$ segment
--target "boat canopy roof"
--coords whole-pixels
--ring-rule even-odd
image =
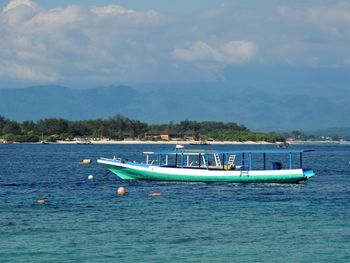
[[[193,155],[214,154],[241,154],[245,153],[256,154],[262,153],[261,154],[265,153],[272,154],[285,154],[298,153],[311,152],[315,150],[300,150],[296,149],[284,150],[276,150],[272,149],[262,150],[246,150],[224,151],[207,150],[191,149],[176,149],[178,150],[168,151],[163,151],[145,152],[142,153],[146,154],[170,155],[182,154],[187,155]]]

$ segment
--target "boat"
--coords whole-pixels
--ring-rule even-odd
[[[44,141],[44,134],[42,131],[41,141],[38,143],[43,144],[49,144],[49,141],[48,143],[45,139]]]
[[[111,158],[100,158],[96,161],[103,165],[110,171],[119,177],[124,180],[144,180],[167,181],[208,182],[262,183],[296,183],[307,180],[315,175],[312,169],[303,169],[303,153],[310,152],[310,150],[252,150],[230,151],[190,150],[189,149],[177,148],[173,151],[144,152],[145,160],[142,162],[130,161],[115,157]],[[279,160],[283,159],[288,160],[285,164]]]
[[[85,137],[77,137],[74,139],[76,142],[76,144],[83,145],[85,145],[92,144],[91,140],[89,139],[91,138]]]
[[[197,142],[191,142],[190,145],[202,145],[200,146],[210,145],[208,142],[204,141],[201,141]]]
[[[77,141],[76,144],[83,145],[88,145],[93,143],[90,141]]]
[[[277,144],[278,149],[279,148],[284,148],[285,149],[290,147],[290,144],[286,142],[281,142],[283,143]]]

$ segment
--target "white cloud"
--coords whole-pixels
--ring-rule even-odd
[[[79,78],[102,80],[110,82],[119,81],[125,81],[137,75],[142,67],[147,68],[147,57],[152,55],[147,53],[147,49],[143,46],[149,44],[145,38],[147,31],[158,25],[161,17],[156,11],[138,12],[114,5],[102,7],[85,8],[80,6],[74,5],[46,10],[40,8],[33,1],[25,0],[12,0],[3,10],[0,14],[0,68],[0,76],[2,80],[21,80],[31,82],[55,82]]]
[[[278,45],[270,52],[282,61],[295,66],[322,67],[339,67],[344,66],[344,55],[350,53],[350,49],[348,44],[350,40],[350,3],[347,1],[335,1],[320,4],[318,5],[305,3],[301,4],[291,4],[288,6],[280,6],[277,11],[280,17],[281,24],[286,28],[282,35],[284,37],[277,42]]]
[[[221,47],[223,56],[223,61],[225,61],[228,63],[232,64],[236,64],[245,63],[249,61],[256,55],[257,51],[256,45],[254,43],[250,41],[246,41],[242,40],[243,41],[233,41],[226,43]]]
[[[188,48],[175,48],[172,53],[174,58],[185,61],[190,62],[212,62],[222,64],[240,64],[249,62],[257,54],[257,50],[256,46],[253,42],[249,41],[242,40],[240,41],[231,41],[220,44],[214,47],[202,41],[198,41],[194,43]]]
[[[329,5],[297,7],[282,6],[277,9],[280,15],[292,21],[297,22],[306,26],[312,25],[313,27],[321,29],[331,34],[339,36],[349,36],[350,16],[350,3],[346,2],[334,2],[333,4]]]
[[[38,82],[43,82],[48,83],[55,82],[58,78],[58,77],[55,72],[53,72],[48,69],[38,67],[12,61],[1,61],[0,64],[0,76],[4,77],[4,76],[21,81],[22,80],[28,80]]]
[[[27,29],[33,31],[39,31],[44,30],[49,28],[51,30],[54,28],[60,28],[65,27],[70,24],[74,24],[81,21],[85,18],[83,12],[79,6],[69,6],[65,8],[57,8],[42,12],[37,13],[35,16],[24,24]]]
[[[186,49],[184,48],[175,48],[173,51],[173,56],[178,59],[190,62],[203,61],[203,60],[216,61],[220,60],[221,56],[221,54],[206,43],[201,41],[197,41],[196,43],[192,44],[192,46]]]
[[[6,12],[11,11],[9,10],[14,9],[20,7],[28,7],[34,10],[38,10],[39,9],[38,5],[34,2],[30,0],[12,0],[4,7],[3,11]]]
[[[152,10],[138,11],[119,5],[94,6],[78,5],[59,6],[49,9],[42,8],[33,1],[27,0],[12,0],[0,12],[0,84],[5,81],[52,82],[68,83],[72,80],[100,85],[104,83],[170,81],[198,81],[223,77],[224,69],[234,65],[242,65],[258,61],[263,64],[291,64],[295,66],[345,66],[344,58],[350,55],[350,4],[344,1],[338,0],[333,4],[328,0],[328,5],[302,2],[289,2],[288,6],[273,9],[270,1],[264,4],[257,0],[251,4],[229,3],[195,13],[160,13]]]
[[[125,8],[121,6],[115,5],[108,5],[110,6],[98,7],[93,7],[91,10],[96,14],[100,16],[115,15],[131,15],[136,13],[135,11],[128,9]]]

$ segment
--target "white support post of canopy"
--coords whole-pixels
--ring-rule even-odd
[[[250,151],[249,156],[249,170],[252,170],[252,154]]]
[[[208,165],[206,161],[205,155],[203,154],[202,153],[202,158],[204,166],[205,167],[209,166]]]

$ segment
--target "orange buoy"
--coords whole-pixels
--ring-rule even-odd
[[[161,193],[151,193],[149,194],[147,195],[149,196],[161,196]]]
[[[47,201],[43,200],[37,200],[36,202],[39,204],[43,204]]]
[[[86,164],[90,164],[91,162],[91,160],[89,159],[85,159],[81,161],[80,164],[84,164],[82,165]]]
[[[119,187],[117,190],[117,194],[120,195],[125,195],[126,191],[127,190],[123,187]]]

